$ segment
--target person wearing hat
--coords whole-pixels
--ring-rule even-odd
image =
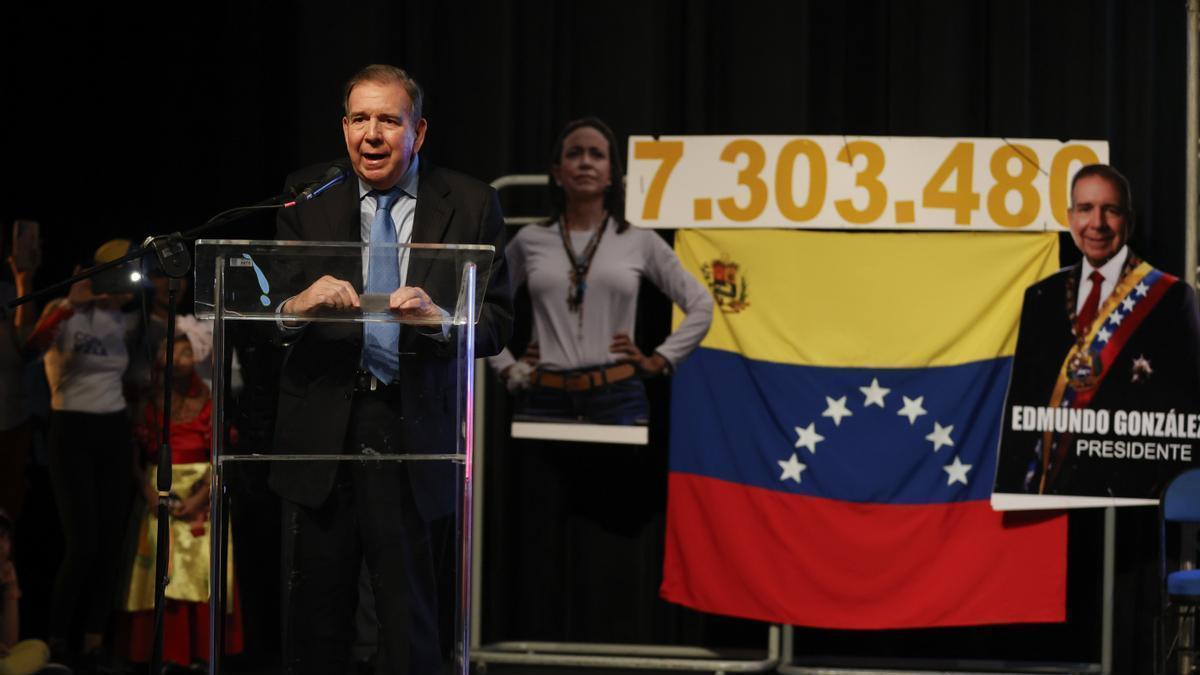
[[[26,354],[44,353],[44,366],[51,393],[48,439],[49,471],[64,537],[64,556],[56,577],[50,615],[50,645],[56,660],[68,660],[77,653],[89,662],[99,659],[114,597],[124,531],[133,496],[131,431],[121,381],[128,364],[126,318],[120,309],[133,298],[130,292],[122,292],[119,267],[109,278],[85,279],[73,284],[67,296],[50,302],[26,344]],[[117,259],[129,249],[129,240],[113,240],[99,247],[94,258],[97,264]],[[83,624],[83,640],[72,645],[72,625]]]

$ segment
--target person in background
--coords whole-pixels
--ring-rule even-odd
[[[29,355],[44,353],[45,372],[51,391],[48,448],[50,476],[64,537],[64,556],[56,578],[51,608],[50,644],[55,660],[100,664],[106,661],[105,634],[114,601],[117,569],[133,491],[130,469],[132,462],[131,432],[121,380],[128,363],[125,316],[120,309],[132,299],[131,287],[123,286],[118,274],[104,280],[85,279],[73,284],[67,296],[49,303],[25,346]],[[99,264],[118,258],[130,248],[128,240],[112,240],[98,248],[94,261]],[[76,642],[72,627],[83,623],[83,638]]]
[[[50,650],[43,641],[34,639],[19,640],[20,629],[19,602],[22,594],[12,556],[13,522],[4,510],[0,508],[0,675],[31,675],[35,673],[46,675],[53,673],[70,673],[65,667],[49,663]]]
[[[129,368],[126,378],[130,400],[138,400],[156,392],[148,392],[158,347],[166,337],[166,326],[169,310],[169,278],[153,263],[144,276],[148,279],[148,290],[143,299],[144,312],[137,312],[128,321],[134,326]],[[213,321],[196,318],[192,311],[188,293],[189,281],[183,278],[176,296],[176,332],[186,335],[192,346],[196,373],[211,390],[213,382]],[[232,387],[235,392],[240,389],[240,370],[235,352],[230,373]]]
[[[672,249],[656,232],[630,227],[625,220],[621,160],[613,131],[596,117],[567,123],[556,141],[550,160],[552,216],[547,222],[524,227],[507,246],[513,286],[527,286],[533,312],[533,346],[518,360],[507,350],[489,362],[518,394],[515,413],[521,420],[622,425],[647,425],[649,408],[644,380],[670,373],[703,339],[712,320],[713,301],[703,285],[684,270]],[[500,525],[507,541],[521,541],[517,551],[504,553],[494,574],[502,581],[509,614],[500,619],[504,639],[606,642],[644,642],[671,611],[656,595],[661,579],[666,452],[660,443],[645,446],[525,440],[514,440],[501,456],[506,475],[503,513],[516,514]],[[648,355],[633,342],[641,280],[648,280],[686,313],[685,319]]]
[[[18,221],[13,224],[13,250],[7,261],[14,281],[0,280],[0,508],[6,509],[14,521],[20,517],[25,491],[25,466],[30,444],[30,436],[22,378],[24,364],[20,349],[35,324],[36,308],[33,303],[25,303],[10,311],[6,306],[12,299],[32,293],[35,273],[40,264],[41,254],[37,237],[37,224],[32,221]]]
[[[166,589],[163,661],[174,666],[202,666],[207,660],[209,639],[210,555],[210,523],[209,518],[211,427],[212,404],[210,391],[197,372],[193,346],[186,334],[179,332],[174,345],[170,439],[172,451],[172,494],[170,502],[170,581]],[[135,469],[145,500],[137,539],[138,543],[124,609],[129,612],[129,659],[137,664],[150,661],[152,651],[157,527],[157,463],[164,412],[162,386],[166,363],[166,339],[159,341],[149,393],[136,413],[134,429],[142,460]],[[240,615],[231,594],[231,612],[226,621],[225,653],[232,654],[242,651]],[[232,550],[230,546],[227,578],[232,588]]]
[[[513,287],[528,286],[534,310],[534,346],[518,362],[507,349],[488,361],[507,381],[510,390],[528,390],[518,405],[518,415],[534,418],[575,420],[615,424],[646,424],[649,415],[643,379],[671,372],[701,342],[711,324],[713,301],[703,286],[685,271],[669,245],[653,231],[631,228],[625,220],[621,162],[612,130],[598,118],[584,118],[568,123],[554,145],[550,169],[553,215],[545,224],[524,227],[507,246]],[[650,355],[643,354],[633,341],[639,284],[646,277],[686,313],[686,318]]]

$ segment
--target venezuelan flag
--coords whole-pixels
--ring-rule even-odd
[[[1002,412],[1024,288],[1056,270],[1058,258],[1057,234],[957,233],[850,233],[704,230],[678,232],[675,245],[685,268],[711,288],[718,303],[712,329],[698,350],[680,365],[673,384],[667,539],[662,596],[704,611],[803,626],[875,629],[1065,620],[1066,520],[1062,515],[997,513],[989,505]]]

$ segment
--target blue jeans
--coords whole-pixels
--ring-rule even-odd
[[[566,421],[621,425],[644,425],[648,423],[648,404],[644,386],[641,380],[635,377],[581,392],[570,392],[563,390],[536,386],[524,395],[519,404],[514,418],[526,421]]]

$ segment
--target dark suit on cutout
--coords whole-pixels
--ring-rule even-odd
[[[373,580],[380,623],[380,672],[409,672],[418,675],[434,672],[437,655],[436,610],[427,528],[428,521],[454,510],[455,470],[449,462],[316,462],[273,462],[269,483],[274,491],[296,506],[291,526],[295,541],[287,627],[289,668],[295,672],[331,673],[344,666],[352,633],[355,586],[361,557],[365,556]],[[355,375],[361,366],[362,324],[314,322],[292,336],[282,368],[275,440],[275,453],[361,453],[365,447],[378,452],[437,453],[454,452],[456,399],[456,337],[440,341],[408,325],[399,332],[399,373],[394,385],[369,396],[354,393]],[[411,243],[490,244],[497,247],[476,327],[477,357],[497,353],[510,336],[512,316],[502,217],[495,191],[477,180],[421,161]],[[361,242],[358,179],[347,166],[348,179],[315,200],[281,212],[277,224],[278,240]],[[427,260],[413,258],[404,285],[423,287],[433,299],[453,298],[461,280],[447,268],[434,270]],[[325,273],[347,281],[362,292],[362,260],[354,254],[321,269],[291,269],[293,287],[304,288]],[[288,186],[317,179],[329,165],[323,163],[288,176]]]
[[[1130,337],[1117,356],[1087,408],[1099,410],[1143,410],[1200,413],[1200,318],[1197,313],[1195,293],[1183,281],[1176,280]],[[1012,431],[1012,407],[1016,405],[1049,406],[1060,368],[1074,342],[1067,294],[1078,289],[1082,265],[1078,264],[1064,269],[1030,287],[1025,294],[1002,431],[1002,447],[995,491],[1006,493],[1037,492],[1040,475],[1040,451],[1029,439],[1042,439],[1042,433]],[[1071,447],[1056,477],[1047,487],[1046,494],[1153,498],[1180,465],[1157,461],[1079,457]],[[1152,373],[1135,373],[1134,360],[1144,357],[1152,368]],[[1031,469],[1036,474],[1028,488],[1025,480]],[[1117,438],[1110,428],[1109,437]]]

